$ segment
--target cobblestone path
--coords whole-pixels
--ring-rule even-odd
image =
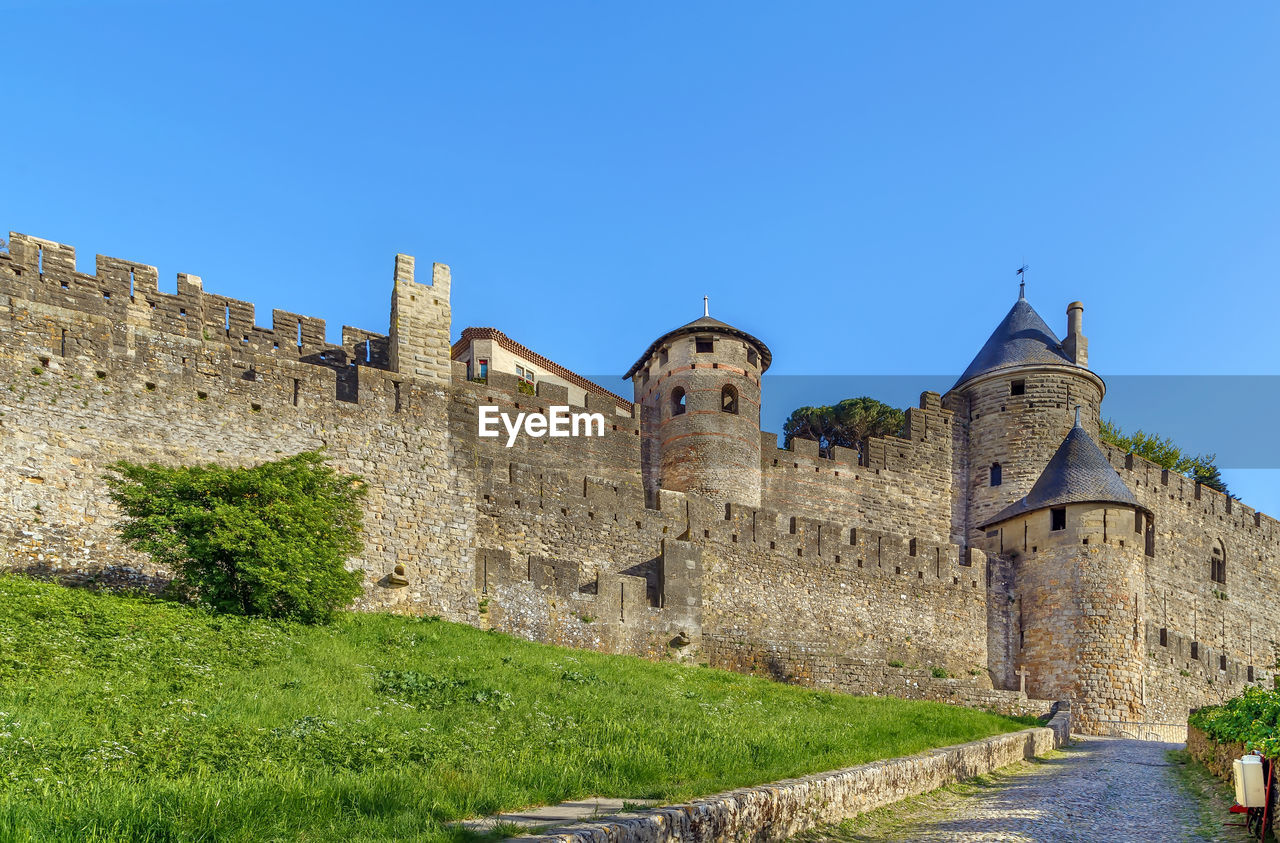
[[[876,811],[838,826],[817,829],[800,838],[806,842],[865,843],[872,841],[922,841],[956,843],[1051,843],[1130,843],[1249,839],[1241,829],[1218,829],[1216,821],[1203,823],[1198,801],[1184,789],[1165,753],[1179,745],[1122,739],[1077,738],[1073,744],[1050,757],[1006,768],[975,783],[963,784]]]

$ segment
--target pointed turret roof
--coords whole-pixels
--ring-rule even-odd
[[[1045,468],[1028,494],[980,526],[984,528],[1031,511],[1074,503],[1115,503],[1144,509],[1091,437],[1080,424],[1078,407],[1075,424]]]
[[[714,331],[734,336],[756,347],[760,355],[761,373],[768,369],[771,363],[771,352],[762,341],[746,332],[704,314],[704,315],[686,324],[667,332],[654,341],[624,375],[624,379],[631,378],[664,343],[675,337],[688,334]]]
[[[953,389],[974,378],[997,370],[1031,364],[1076,365],[1063,349],[1056,335],[1020,293],[1019,298],[957,381]]]

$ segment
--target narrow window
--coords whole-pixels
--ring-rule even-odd
[[[1223,653],[1219,658],[1219,670],[1225,672],[1227,668],[1227,657]]]
[[[671,412],[672,416],[684,414],[686,410],[686,395],[684,389],[680,387],[676,387],[671,394]]]
[[[1222,584],[1226,584],[1225,559],[1224,549],[1219,541],[1213,548],[1211,560],[1211,577],[1212,581]]]
[[[61,329],[61,335],[60,356],[66,357],[67,353],[67,329]]]
[[[754,366],[758,365],[758,355],[754,348],[748,348],[747,353],[747,360],[750,366]]]
[[[1199,643],[1193,641],[1191,644],[1191,659],[1198,661],[1199,659]]]
[[[1002,467],[998,462],[992,464],[990,468],[990,486],[1000,486],[1002,483]]]
[[[714,349],[714,341],[710,338],[699,337],[695,339],[695,353],[713,353]]]
[[[1060,507],[1051,509],[1051,531],[1059,531],[1066,529],[1066,507]]]
[[[478,361],[479,365],[479,374],[478,376],[481,381],[487,382],[487,378],[489,363],[488,359],[481,359]]]
[[[659,357],[659,364],[664,366],[668,363],[669,357],[669,349],[665,347],[661,349]]]
[[[300,395],[300,379],[293,379],[293,393],[292,402],[294,406],[298,406]]]
[[[371,352],[371,340],[366,339],[364,343],[364,359],[366,364],[370,363],[372,355]]]
[[[300,349],[303,345],[302,324],[300,320],[297,325],[297,345]]]
[[[393,382],[394,394],[394,411],[398,413],[402,410],[401,382]]]
[[[721,411],[727,413],[734,414],[738,414],[738,394],[736,388],[731,385],[726,385],[722,388],[721,399]]]
[[[1143,534],[1143,517],[1140,510],[1135,510],[1135,520],[1134,533]]]
[[[1255,680],[1254,667],[1251,665],[1247,667],[1247,682],[1254,682]]]
[[[1016,396],[1025,394],[1025,380],[1020,379],[1011,381],[1011,393],[1009,394]]]
[[[1167,628],[1161,628],[1159,636],[1160,646],[1164,647],[1168,647],[1168,632]]]
[[[225,322],[224,327],[229,332],[231,326],[230,311],[229,305],[225,306],[224,313],[224,318]]]

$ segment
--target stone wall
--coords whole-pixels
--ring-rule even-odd
[[[1107,447],[1103,450],[1142,504],[1153,511],[1152,557],[1146,559],[1146,609],[1143,627],[1145,669],[1144,701],[1150,720],[1184,721],[1190,709],[1236,697],[1249,682],[1271,686],[1280,654],[1280,609],[1273,596],[1280,591],[1280,522],[1222,494],[1136,456]],[[1211,566],[1215,545],[1225,557],[1226,583],[1212,581]]]
[[[99,255],[95,275],[78,272],[71,247],[15,234],[8,253],[0,252],[0,464],[0,548],[6,568],[156,586],[168,575],[118,543],[103,474],[114,460],[245,465],[324,446],[338,468],[370,479],[364,551],[350,564],[367,572],[360,608],[440,615],[536,639],[655,657],[674,656],[860,693],[892,693],[1015,705],[1025,626],[1017,562],[1001,543],[989,556],[967,544],[968,529],[984,511],[1029,485],[1070,423],[1071,402],[1084,402],[1086,424],[1096,424],[1098,390],[1085,372],[1027,372],[1025,395],[1009,396],[1007,379],[946,397],[924,392],[900,436],[880,437],[822,459],[814,443],[798,440],[787,450],[758,431],[758,367],[739,340],[723,340],[707,370],[696,352],[645,371],[641,392],[662,393],[678,375],[696,392],[689,412],[749,427],[761,449],[752,466],[735,467],[741,453],[696,452],[712,494],[654,489],[654,447],[672,443],[645,434],[647,405],[622,406],[615,398],[587,393],[583,410],[604,415],[604,436],[572,439],[480,438],[476,432],[480,405],[518,414],[570,404],[566,387],[546,382],[528,396],[509,373],[492,372],[484,385],[467,381],[464,364],[450,362],[449,267],[432,264],[430,285],[416,282],[412,258],[396,257],[388,333],[344,327],[340,345],[326,342],[324,321],[279,310],[260,328],[252,304],[205,292],[196,276],[179,275],[175,293],[160,293],[154,267]],[[1107,582],[1097,586],[1112,637],[1127,648],[1135,619],[1141,674],[1109,716],[1181,721],[1189,707],[1230,697],[1248,682],[1271,682],[1280,651],[1280,611],[1268,597],[1280,590],[1280,530],[1275,520],[1140,459],[1108,450],[1108,458],[1154,517],[1150,534],[1111,531],[1107,552],[1142,557],[1134,601],[1112,601]],[[1048,697],[1057,686],[1035,685],[1064,664],[1092,663],[1101,677],[1129,657],[1104,638],[1095,650],[1052,651],[1030,677],[1032,696]],[[974,494],[996,452],[1010,455],[999,501]],[[705,406],[728,381],[739,385],[739,415]],[[1209,578],[1214,552],[1226,561],[1226,583]],[[1084,586],[1048,578],[1042,592]],[[916,681],[936,667],[957,679]]]
[[[676,840],[708,843],[743,840],[768,841],[788,839],[818,825],[829,824],[1045,753],[1065,744],[1070,730],[1069,707],[1056,714],[1047,727],[1034,728],[917,754],[720,794],[691,802],[553,830],[526,838],[537,843],[669,843]]]
[[[811,514],[815,518],[855,522],[869,529],[916,536],[937,543],[946,543],[951,535],[952,413],[943,409],[937,392],[923,392],[918,407],[907,409],[904,436],[876,437],[864,444],[864,453],[836,446],[830,459],[820,458],[816,442],[794,439],[789,449],[779,449],[775,433],[762,434],[761,454],[765,507]]]
[[[145,558],[123,547],[115,536],[116,513],[102,478],[113,461],[249,464],[324,446],[339,469],[361,474],[372,481],[366,505],[364,551],[350,564],[367,572],[362,608],[434,614],[474,622],[478,613],[471,589],[475,513],[473,465],[457,458],[447,424],[449,397],[432,379],[406,378],[387,369],[386,336],[346,328],[343,347],[326,344],[323,321],[275,310],[272,329],[256,328],[251,304],[203,293],[199,279],[180,275],[177,295],[157,292],[154,267],[100,257],[96,276],[78,273],[71,247],[15,235],[8,255],[0,254],[0,358],[6,381],[0,392],[0,501],[0,535],[6,568],[84,577],[101,575],[152,585],[166,577]],[[447,289],[413,284],[416,294],[447,305]],[[403,564],[410,585],[388,588],[387,575]]]
[[[1240,742],[1218,742],[1210,738],[1199,728],[1189,724],[1188,729],[1186,747],[1189,754],[1208,769],[1215,776],[1228,783],[1234,783],[1234,773],[1233,762],[1248,753],[1244,744]]]
[[[485,595],[485,622],[525,637],[646,655],[667,654],[740,670],[760,661],[760,653],[819,652],[843,665],[850,658],[938,667],[968,679],[975,670],[986,680],[987,584],[983,557],[976,569],[935,523],[947,516],[950,438],[942,435],[949,421],[935,394],[925,394],[921,409],[911,411],[907,437],[869,444],[875,465],[844,471],[839,460],[821,460],[800,441],[793,451],[772,450],[791,467],[764,465],[765,475],[792,475],[769,487],[761,508],[668,491],[648,500],[638,468],[638,420],[618,418],[602,440],[518,440],[514,448],[473,436],[477,403],[492,404],[507,412],[536,409],[565,399],[550,386],[529,397],[498,377],[483,385],[468,384],[455,377],[453,436],[457,450],[476,467],[476,542],[482,562],[489,550],[509,555],[509,586]],[[593,593],[598,576],[621,577],[625,593],[638,594],[640,579],[655,623],[606,633],[595,620],[600,613],[577,605]],[[685,541],[699,553],[697,615],[671,621],[662,570],[663,547],[673,539]],[[884,683],[852,670],[837,683],[849,692],[882,693]],[[535,589],[535,570],[548,563],[556,569],[558,597]],[[869,528],[868,523],[910,523],[915,512],[922,527],[915,536]],[[825,496],[804,497],[796,478],[829,485]],[[919,476],[911,474],[906,456],[928,455]],[[775,510],[772,489],[784,490]],[[1006,705],[1002,697],[981,704]]]
[[[1203,731],[1189,724],[1187,734],[1187,750],[1192,757],[1225,783],[1234,787],[1234,771],[1233,762],[1247,753],[1245,745],[1239,742],[1230,742],[1220,743],[1207,736]],[[1270,824],[1270,834],[1266,836],[1268,840],[1280,840],[1280,829],[1272,820]],[[1275,810],[1276,805],[1273,784],[1273,793],[1271,810]]]

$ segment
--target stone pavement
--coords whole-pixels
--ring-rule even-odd
[[[1220,829],[1216,821],[1229,819],[1223,815],[1203,824],[1198,801],[1183,788],[1165,754],[1181,745],[1111,738],[1077,737],[1073,744],[1047,758],[999,771],[976,783],[961,785],[882,809],[837,826],[819,828],[799,838],[810,843],[869,843],[873,841],[921,841],[959,843],[1130,843],[1248,839],[1240,829]]]

